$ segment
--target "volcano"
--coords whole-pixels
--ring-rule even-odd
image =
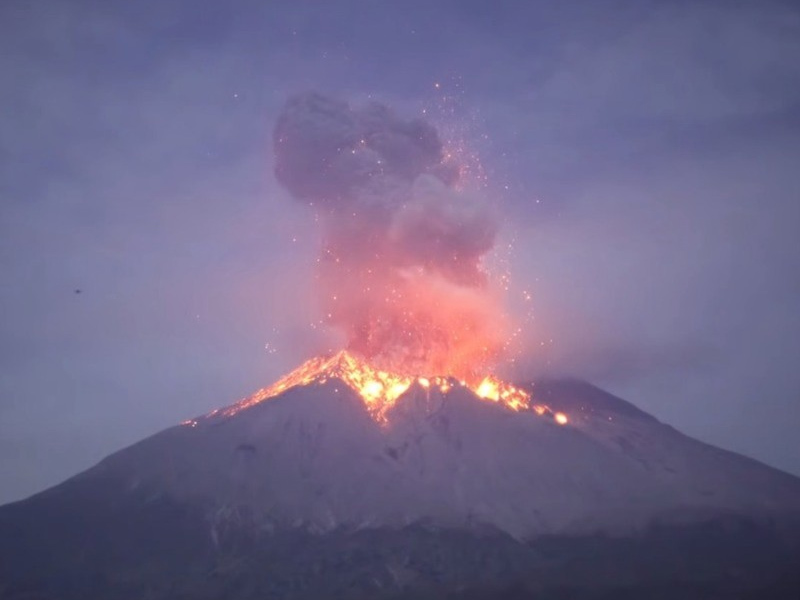
[[[310,361],[272,386],[230,406],[172,427],[110,456],[91,469],[33,497],[0,508],[0,597],[5,598],[550,598],[656,597],[661,598],[797,598],[800,582],[795,568],[800,562],[800,479],[747,458],[691,439],[625,401],[579,380],[555,380],[512,386],[492,377],[473,382],[451,378],[398,376],[370,367],[351,354]]]

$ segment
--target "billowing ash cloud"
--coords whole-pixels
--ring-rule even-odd
[[[277,178],[296,199],[313,207],[324,227],[319,277],[327,320],[345,332],[350,348],[398,367],[460,373],[481,366],[495,355],[502,344],[502,324],[480,264],[481,257],[494,246],[496,223],[480,198],[459,189],[459,165],[447,160],[436,128],[421,119],[403,119],[385,105],[374,103],[358,108],[320,94],[308,93],[289,99],[274,129]]]

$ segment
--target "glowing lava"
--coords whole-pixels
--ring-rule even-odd
[[[324,383],[332,379],[338,379],[359,394],[373,418],[380,423],[387,423],[387,412],[414,383],[429,392],[434,389],[444,394],[459,386],[466,388],[482,399],[498,403],[513,411],[532,411],[541,416],[549,416],[562,426],[568,422],[566,415],[552,410],[548,406],[531,402],[531,395],[526,391],[504,382],[494,376],[487,376],[475,384],[449,376],[425,376],[393,373],[376,368],[349,352],[343,350],[330,358],[318,357],[308,361],[270,386],[231,406],[213,411],[210,415],[231,416],[270,398],[277,396],[293,387]],[[195,426],[197,421],[189,420],[183,424]]]

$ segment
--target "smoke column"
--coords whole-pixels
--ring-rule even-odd
[[[453,375],[467,379],[496,360],[506,339],[505,320],[497,298],[481,265],[481,258],[494,246],[496,222],[482,198],[459,188],[459,165],[447,160],[436,128],[421,119],[402,119],[386,106],[375,102],[355,109],[346,103],[313,92],[289,98],[277,122],[273,139],[276,158],[275,176],[296,200],[312,207],[322,225],[323,242],[318,262],[318,281],[327,323],[344,331],[349,348],[383,367],[402,372]]]

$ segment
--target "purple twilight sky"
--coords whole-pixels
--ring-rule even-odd
[[[5,0],[0,7],[0,269],[0,503],[24,497],[89,467],[104,456],[151,433],[244,396],[325,347],[330,338],[308,324],[316,320],[309,278],[320,235],[308,210],[292,200],[273,175],[272,130],[284,102],[293,93],[316,90],[356,105],[378,99],[411,118],[426,110],[445,137],[456,134],[480,155],[501,224],[500,238],[515,241],[510,263],[516,288],[532,292],[533,319],[526,328],[531,350],[515,374],[521,380],[543,374],[583,376],[691,435],[800,475],[800,10],[790,2],[513,2],[463,1],[343,2]]]

